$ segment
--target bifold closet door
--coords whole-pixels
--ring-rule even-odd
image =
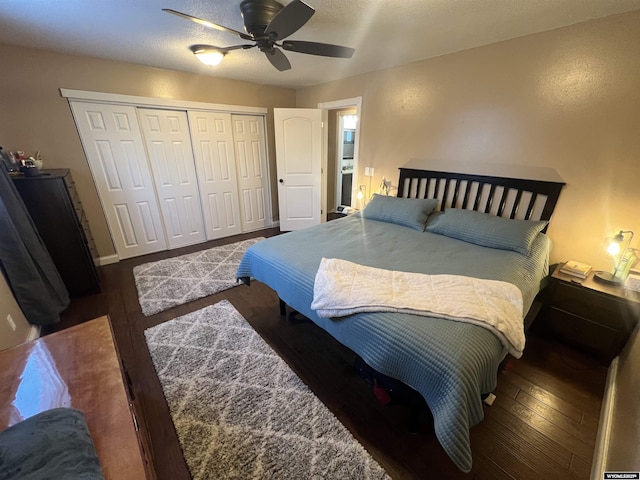
[[[240,209],[242,232],[248,232],[266,228],[271,226],[271,205],[264,125],[264,117],[248,115],[232,115],[233,135],[235,148],[237,171],[237,179],[240,203]]]
[[[232,125],[230,113],[223,113],[199,111],[188,111],[188,117],[193,147],[207,238],[209,240],[238,234],[242,232],[241,226]]]
[[[161,217],[156,198],[154,186],[136,114],[135,107],[106,104],[97,104],[75,101],[70,103],[74,117],[119,258],[123,259],[167,249]]]
[[[163,218],[167,241],[170,249],[203,242],[206,240],[196,172],[186,111],[179,111],[139,108],[138,113],[150,163],[160,207]]]

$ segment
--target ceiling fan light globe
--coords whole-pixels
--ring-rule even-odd
[[[209,50],[203,49],[201,50],[196,50],[193,52],[200,61],[204,64],[208,66],[215,66],[221,63],[224,57],[225,53],[221,51],[217,50]]]

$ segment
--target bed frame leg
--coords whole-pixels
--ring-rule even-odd
[[[282,316],[286,316],[287,312],[286,311],[286,303],[281,299],[279,299],[279,303],[280,315]]]

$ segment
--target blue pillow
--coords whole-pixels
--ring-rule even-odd
[[[429,232],[439,234],[487,247],[518,252],[524,255],[528,255],[535,238],[547,224],[547,221],[528,221],[503,218],[488,214],[470,210],[447,208],[444,214],[440,215],[425,228]]]
[[[362,214],[364,218],[405,226],[417,230],[424,231],[426,221],[429,214],[437,207],[438,199],[425,199],[403,198],[374,194],[372,198],[364,209]]]

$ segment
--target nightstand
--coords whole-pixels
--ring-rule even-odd
[[[592,273],[584,280],[560,273],[561,263],[555,269],[550,279],[548,302],[541,319],[542,328],[555,337],[580,349],[598,358],[603,364],[608,365],[614,357],[618,355],[628,339],[640,316],[640,294],[626,289],[622,286],[608,285],[594,281]]]

